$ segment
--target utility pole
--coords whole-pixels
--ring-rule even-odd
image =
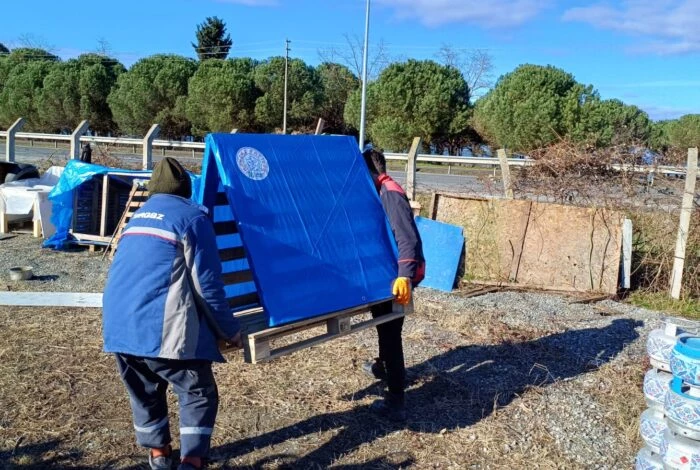
[[[370,10],[370,0],[366,0],[366,13],[365,30],[364,45],[363,58],[362,81],[361,104],[361,117],[359,135],[359,146],[361,152],[364,148],[365,132],[366,108],[367,75],[368,51],[369,30]]]
[[[283,126],[283,134],[287,134],[287,101],[288,79],[288,62],[290,49],[289,45],[291,41],[287,39],[285,41],[285,65],[284,88],[284,95]]]

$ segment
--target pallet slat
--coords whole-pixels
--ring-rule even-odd
[[[280,327],[266,329],[249,333],[245,336],[244,353],[246,361],[254,364],[271,360],[353,333],[361,331],[405,316],[413,311],[412,306],[404,307],[394,304],[394,312],[383,316],[362,321],[353,324],[351,318],[365,313],[369,310],[369,305],[364,306]],[[323,326],[327,328],[325,332],[291,344],[276,348],[272,348],[272,341],[278,339],[310,329]]]
[[[223,249],[219,250],[219,256],[221,261],[223,262],[237,260],[246,258],[246,254],[243,247],[238,247],[234,248]]]
[[[220,192],[216,194],[215,202],[215,206],[228,206],[229,204],[228,199],[225,193],[221,192]]]
[[[253,280],[253,276],[251,270],[241,270],[222,274],[222,280],[225,285],[231,285],[240,283],[249,282]]]
[[[233,309],[238,308],[249,305],[257,305],[261,302],[256,291],[251,293],[227,298],[229,306]]]
[[[230,221],[218,222],[214,222],[214,228],[216,235],[227,235],[234,234],[238,233],[238,227],[235,221]]]

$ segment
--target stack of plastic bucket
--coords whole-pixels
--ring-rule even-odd
[[[641,416],[640,432],[646,445],[637,455],[636,470],[678,469],[683,470],[700,470],[700,336],[700,323],[681,319],[666,319],[661,329],[653,330],[648,337],[647,350],[652,367],[645,376],[643,389],[648,408]]]

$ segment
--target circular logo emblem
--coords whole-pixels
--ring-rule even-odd
[[[254,148],[250,147],[243,147],[238,150],[236,157],[237,166],[244,175],[250,179],[258,181],[266,178],[269,173],[269,167],[267,159],[261,152]]]

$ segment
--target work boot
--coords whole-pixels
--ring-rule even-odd
[[[171,456],[173,451],[171,449],[169,455],[161,455],[155,458],[150,450],[149,453],[149,465],[152,470],[170,470],[172,466],[172,460]]]
[[[369,409],[379,416],[386,418],[392,421],[401,422],[406,421],[406,414],[404,398],[403,394],[400,395],[389,392],[388,391],[384,398],[374,401]]]
[[[363,364],[361,368],[365,374],[372,378],[379,380],[386,381],[387,379],[387,375],[385,367],[383,361],[376,357],[374,361],[368,361]]]

